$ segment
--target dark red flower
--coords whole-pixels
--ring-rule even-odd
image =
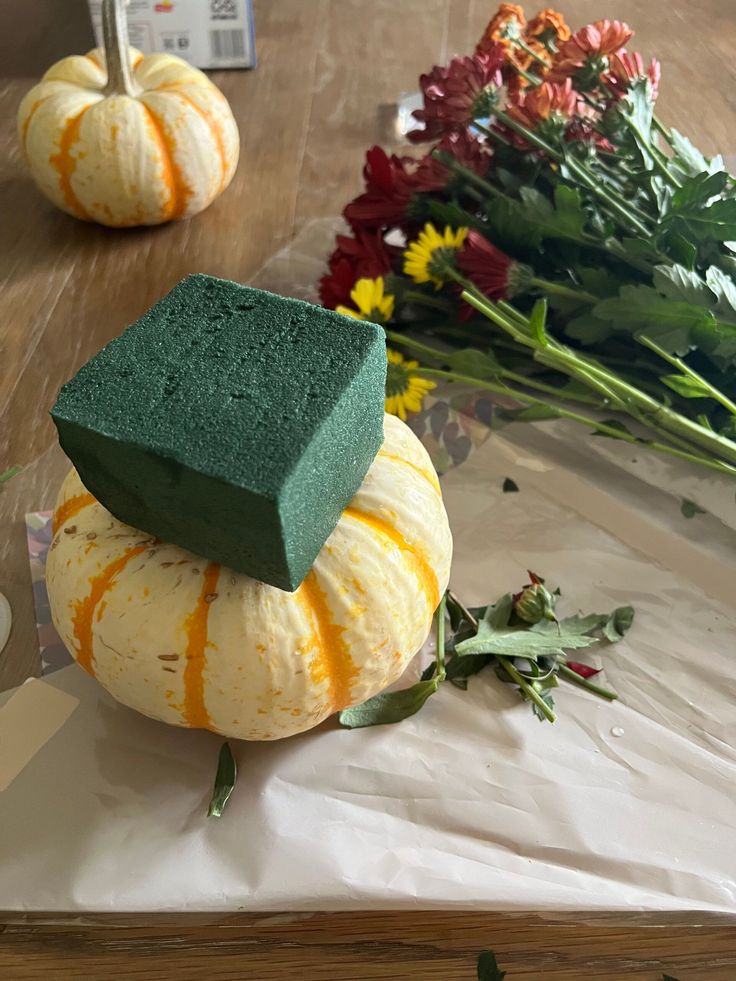
[[[633,32],[626,23],[618,21],[600,20],[579,30],[567,41],[561,45],[548,76],[549,80],[559,82],[568,77],[574,76],[578,82],[584,81],[591,85],[597,81],[602,71],[606,70],[608,56],[618,53],[633,36]]]
[[[367,231],[361,230],[356,232],[354,238],[342,235],[336,237],[337,247],[328,260],[328,271],[321,279],[319,285],[320,300],[324,306],[333,309],[337,306],[351,304],[350,293],[359,278],[376,278],[390,272],[394,260],[401,250],[395,247],[389,246],[384,242],[380,231]]]
[[[640,78],[649,78],[651,83],[653,100],[657,97],[661,71],[660,64],[656,58],[652,58],[649,66],[645,70],[642,56],[637,52],[628,53],[623,50],[615,54],[611,55],[609,59],[609,69],[606,78],[609,89],[613,91],[616,96],[620,97],[626,94],[634,81]]]
[[[346,206],[343,213],[348,222],[355,228],[379,229],[404,225],[407,205],[412,192],[407,168],[410,163],[410,158],[393,155],[389,157],[382,148],[375,146],[367,151],[363,173],[367,190]]]
[[[525,289],[531,275],[531,270],[526,266],[513,260],[475,229],[469,229],[464,246],[458,257],[458,267],[475,285],[479,290],[493,300],[508,299]]]
[[[498,90],[502,83],[501,68],[504,57],[504,48],[497,44],[493,50],[470,57],[454,57],[448,66],[435,66],[430,73],[420,77],[420,84],[424,97],[424,107],[413,112],[414,117],[425,126],[423,130],[409,132],[409,138],[413,143],[439,139],[451,131],[464,128],[475,119],[488,116],[496,102]]]
[[[588,665],[582,663],[570,661],[566,661],[565,663],[568,668],[583,678],[590,678],[600,673],[601,669],[596,669]]]
[[[450,155],[460,164],[480,176],[484,176],[487,172],[490,164],[491,156],[487,146],[474,137],[466,128],[448,133],[434,149]],[[409,180],[414,192],[433,192],[444,190],[451,176],[450,168],[433,155],[434,151],[419,160],[416,170]]]

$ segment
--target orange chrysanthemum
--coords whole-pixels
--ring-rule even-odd
[[[506,46],[510,46],[510,37],[512,33],[517,32],[521,35],[526,24],[526,20],[522,6],[509,3],[501,3],[497,11],[488,24],[476,48],[476,53],[486,52],[499,42]]]
[[[572,89],[572,82],[569,78],[562,84],[545,82],[538,86],[527,90],[519,99],[518,103],[507,110],[510,117],[534,130],[539,124],[553,119],[557,124],[562,126],[575,115],[580,95]]]
[[[528,24],[525,32],[527,39],[534,38],[540,38],[547,43],[552,40],[559,44],[569,40],[571,36],[571,31],[562,14],[551,8],[546,8],[538,13]]]

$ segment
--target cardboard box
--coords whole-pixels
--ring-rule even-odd
[[[200,68],[218,69],[225,68],[246,68],[255,66],[255,43],[253,21],[252,0],[129,0],[126,9],[130,44],[147,54],[158,52],[174,54]],[[97,44],[102,44],[101,0],[88,0]]]

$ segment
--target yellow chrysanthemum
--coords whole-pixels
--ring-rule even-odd
[[[417,239],[411,243],[404,253],[404,273],[409,276],[418,284],[433,282],[436,289],[440,289],[447,278],[447,270],[454,262],[456,253],[462,248],[468,232],[468,228],[453,229],[448,225],[441,234],[433,224],[427,223]]]
[[[342,305],[337,306],[336,311],[341,314],[361,320],[366,320],[382,325],[390,321],[393,315],[395,303],[395,297],[390,294],[384,294],[384,281],[381,276],[375,279],[362,278],[357,281],[350,295],[358,310]]]
[[[385,411],[396,416],[405,421],[409,412],[416,412],[420,411],[423,400],[427,393],[436,387],[436,383],[414,373],[420,367],[418,362],[413,360],[407,361],[402,354],[392,349],[387,349],[387,356],[388,364],[387,369]]]

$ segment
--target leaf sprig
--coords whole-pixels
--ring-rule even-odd
[[[608,613],[575,614],[562,619],[557,619],[556,608],[560,590],[550,593],[541,577],[529,572],[530,582],[516,594],[506,593],[495,602],[484,607],[468,608],[451,592],[447,592],[437,612],[437,658],[427,668],[418,682],[408,688],[378,695],[355,707],[340,712],[340,724],[349,729],[399,722],[418,712],[445,680],[464,690],[469,678],[492,666],[497,680],[514,686],[540,720],[556,721],[553,692],[561,680],[574,684],[610,701],[617,699],[617,694],[589,680],[599,671],[587,665],[568,660],[567,652],[621,640],[632,624],[635,612],[631,606],[620,607]],[[449,617],[451,636],[445,640],[445,615]]]

